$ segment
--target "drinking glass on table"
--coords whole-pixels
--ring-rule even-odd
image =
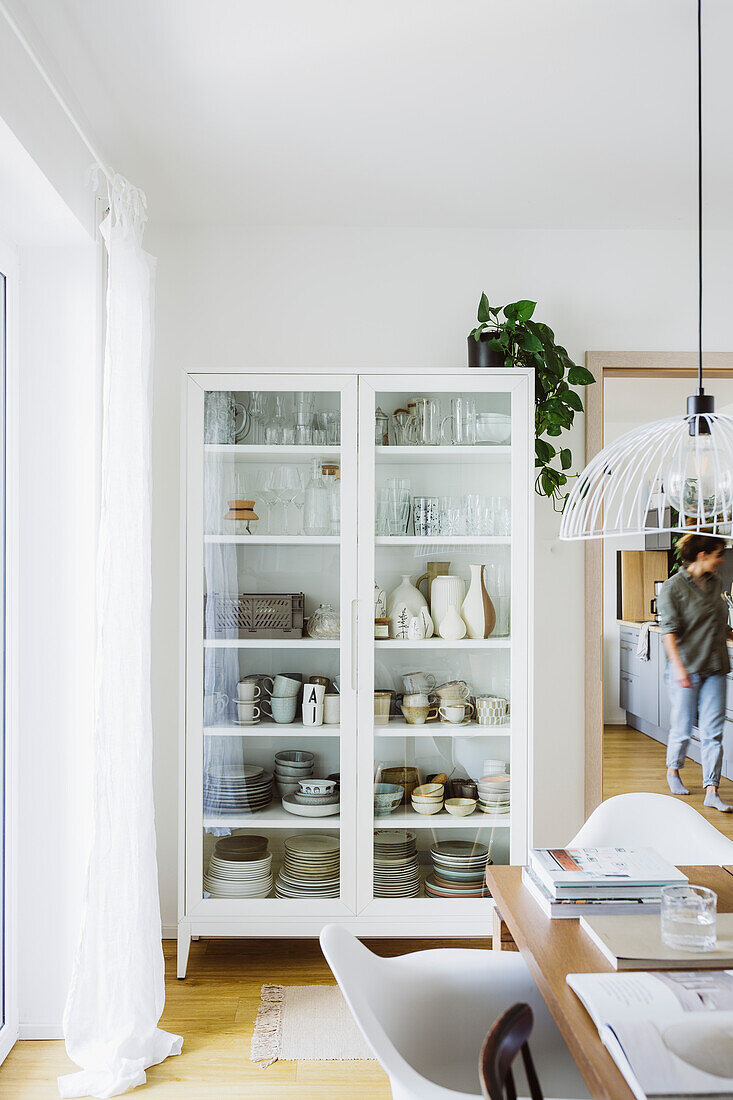
[[[703,952],[714,949],[717,941],[716,924],[717,894],[708,888],[692,885],[664,886],[661,891],[661,936],[663,943],[672,948]]]

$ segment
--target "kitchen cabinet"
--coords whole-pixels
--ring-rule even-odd
[[[491,898],[456,896],[433,885],[431,851],[436,842],[458,840],[485,847],[493,863],[525,864],[528,846],[532,739],[532,546],[534,407],[532,370],[460,370],[395,374],[188,374],[184,429],[186,455],[182,551],[187,566],[181,613],[186,624],[181,741],[178,975],[185,975],[191,936],[317,936],[326,923],[341,922],[361,936],[484,936],[491,920]],[[374,638],[374,581],[389,594],[406,574],[415,581],[435,558],[468,582],[471,564],[486,564],[500,623],[488,638]],[[408,800],[385,817],[374,814],[374,781],[387,771],[480,778],[498,762],[511,774],[511,804],[463,817],[418,814]],[[420,671],[431,683],[466,682],[471,695],[501,695],[509,700],[510,718],[496,726],[436,721],[409,726],[395,706],[386,725],[375,720],[375,690],[401,692],[404,677]],[[420,397],[439,405],[448,425],[452,402],[465,397],[509,427],[496,443],[419,445],[410,435],[398,445],[375,438],[376,409],[408,411]],[[255,719],[236,703],[237,685],[245,676],[256,677],[265,704],[275,676],[290,672],[306,681],[315,674],[339,687],[340,722],[320,726],[272,721],[265,706]],[[298,816],[269,788],[275,752],[304,750],[315,755],[315,776],[339,775],[339,810],[328,816]],[[242,595],[303,593],[305,619],[326,602],[340,614],[339,637],[247,633]],[[448,516],[469,493],[489,515],[482,532],[443,531],[383,530],[389,487],[442,502]],[[247,838],[271,860],[271,880],[244,897],[222,880],[212,856],[217,837],[231,834]],[[328,532],[301,533],[309,497],[303,484],[321,464],[336,478],[337,521]],[[312,837],[316,857],[320,836],[330,852],[331,878],[324,890],[288,880],[288,851]],[[288,414],[312,396],[330,426],[327,444],[276,438]],[[402,892],[374,873],[376,833],[382,847],[415,848],[418,874]],[[221,409],[228,418],[236,407],[238,440],[211,441]],[[263,438],[262,407],[269,405],[277,429]],[[260,518],[253,529],[235,515],[245,507]],[[247,770],[259,791],[248,804]]]

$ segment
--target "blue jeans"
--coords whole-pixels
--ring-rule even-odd
[[[669,667],[666,676],[671,704],[671,725],[668,738],[666,763],[668,768],[680,768],[684,764],[693,725],[697,724],[700,737],[703,786],[718,786],[721,774],[723,752],[722,741],[726,701],[726,674],[703,675],[690,672],[691,688],[682,688]]]

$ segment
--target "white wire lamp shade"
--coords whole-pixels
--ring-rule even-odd
[[[733,529],[733,418],[712,412],[668,418],[644,425],[623,435],[599,452],[580,474],[568,497],[561,521],[560,540],[578,540],[660,532],[695,533],[730,537]]]

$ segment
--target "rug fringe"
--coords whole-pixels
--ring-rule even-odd
[[[251,1045],[250,1060],[265,1068],[275,1063],[280,1056],[282,1013],[285,993],[284,986],[267,984],[261,987],[261,1001],[258,1007]]]

